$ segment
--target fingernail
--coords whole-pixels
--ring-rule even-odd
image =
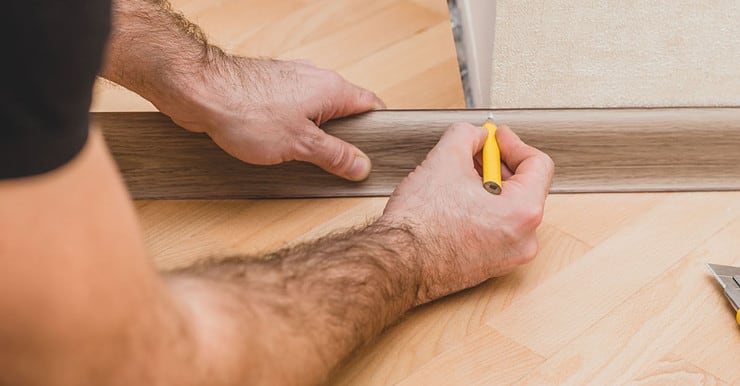
[[[364,153],[358,152],[355,158],[352,166],[348,173],[348,178],[355,181],[361,181],[367,178],[371,170],[371,163],[368,157]]]
[[[377,110],[386,109],[387,107],[382,101],[378,100],[377,99],[374,105],[374,109]]]

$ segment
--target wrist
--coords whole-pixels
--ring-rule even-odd
[[[187,60],[178,61],[174,63],[153,66],[153,70],[145,88],[140,94],[150,101],[163,113],[181,121],[200,121],[212,115],[214,107],[224,104],[218,98],[220,94],[217,90],[217,75],[225,66],[225,62],[231,59],[220,48],[206,44],[202,48],[202,54]]]
[[[455,257],[453,250],[432,233],[425,224],[417,222],[412,218],[401,216],[395,216],[387,212],[378,220],[391,229],[402,229],[408,236],[409,244],[412,254],[406,258],[414,264],[416,272],[414,307],[430,302],[440,297],[438,290],[435,283],[448,281],[440,276],[435,264]]]
[[[200,91],[207,83],[206,77],[212,64],[225,56],[219,48],[210,44],[198,26],[192,23],[171,8],[168,2],[155,2],[147,0],[136,0],[132,1],[114,1],[113,6],[113,23],[106,55],[106,62],[101,72],[102,76],[135,92],[151,102],[163,112],[169,115],[177,114],[195,107],[202,99]]]
[[[396,279],[399,283],[403,283],[403,296],[410,301],[403,312],[423,303],[422,279],[424,248],[423,244],[411,226],[406,222],[398,221],[382,216],[366,229],[372,233],[376,232],[383,235],[382,245],[390,252],[390,259],[398,266],[393,270],[399,275]]]

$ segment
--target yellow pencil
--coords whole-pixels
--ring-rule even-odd
[[[484,144],[482,154],[483,186],[488,192],[496,195],[501,194],[502,190],[501,162],[500,155],[500,150],[496,138],[497,127],[493,120],[493,114],[489,113],[488,118],[482,126],[488,130],[488,136]]]

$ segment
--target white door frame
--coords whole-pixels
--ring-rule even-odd
[[[491,89],[493,50],[496,14],[496,0],[448,0],[448,4],[456,47],[467,107],[472,108],[485,108],[492,107],[490,93]]]

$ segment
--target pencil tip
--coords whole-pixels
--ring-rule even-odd
[[[488,115],[488,119],[489,119],[493,120],[494,116],[493,117],[493,112],[489,112]]]

